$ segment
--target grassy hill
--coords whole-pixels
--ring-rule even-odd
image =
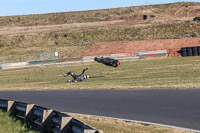
[[[72,12],[52,13],[48,14],[26,15],[0,17],[0,49],[1,51],[0,56],[32,53],[52,51],[60,51],[62,58],[79,56],[81,52],[88,48],[92,47],[91,43],[100,42],[123,41],[146,40],[178,38],[185,38],[200,37],[200,23],[193,22],[193,18],[200,15],[200,2],[196,3],[190,2],[183,2],[179,3],[175,3],[159,5],[139,6],[128,7],[108,9]],[[83,44],[74,46],[73,43],[80,43],[84,41],[87,42],[87,45]]]
[[[200,6],[200,3],[196,2],[182,2],[178,3],[174,3],[157,5],[137,6],[119,8],[115,8],[98,10],[78,11],[74,12],[70,12],[52,13],[46,14],[26,15],[10,16],[4,17],[0,17],[0,26],[23,26],[44,25],[53,25],[58,24],[73,23],[94,22],[101,21],[116,20],[121,19],[119,20],[138,19],[142,19],[141,15],[154,15],[156,18],[161,16],[166,18],[167,19],[171,17],[171,18],[182,17],[199,15],[198,10],[199,12],[199,8],[197,9],[193,9],[196,7]],[[191,12],[188,14],[186,13]]]

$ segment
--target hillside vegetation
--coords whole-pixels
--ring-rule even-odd
[[[0,26],[23,26],[44,25],[52,25],[70,23],[74,23],[93,22],[101,21],[116,20],[128,20],[133,19],[131,20],[138,19],[137,20],[143,15],[155,15],[156,18],[162,16],[162,17],[166,19],[178,17],[192,17],[200,14],[198,13],[199,9],[200,3],[194,2],[184,2],[180,3],[174,3],[159,5],[136,6],[119,8],[116,8],[97,10],[79,11],[73,12],[51,13],[47,14],[27,15],[9,16],[5,17],[0,17]],[[141,22],[137,22],[137,23],[141,23]]]
[[[72,57],[77,57],[81,55],[82,51],[91,47],[93,43],[98,42],[124,41],[147,40],[177,38],[185,38],[200,37],[200,23],[193,21],[193,17],[200,16],[200,3],[184,2],[178,3],[160,5],[138,6],[118,8],[74,12],[52,13],[48,14],[26,15],[0,17],[0,49],[1,51],[0,56],[32,53],[52,51],[59,51],[61,55],[61,58]],[[80,44],[83,42],[88,42],[85,44]],[[72,45],[77,43],[82,45]]]

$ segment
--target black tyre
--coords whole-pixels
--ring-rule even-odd
[[[187,56],[193,56],[192,49],[192,47],[188,47],[186,48],[187,52]]]
[[[200,56],[200,46],[197,47],[198,56]]]
[[[182,57],[186,57],[187,56],[187,52],[182,52],[181,55]]]
[[[187,52],[185,47],[183,48],[181,48],[181,55],[182,57],[186,57],[187,56]]]
[[[198,56],[198,48],[196,47],[192,47],[192,55],[194,56]]]

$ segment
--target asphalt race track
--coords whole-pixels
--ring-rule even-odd
[[[72,90],[50,91],[22,91],[0,92],[0,99],[18,100],[22,102],[32,103],[59,111],[86,114],[102,116],[113,117],[134,120],[150,122],[169,125],[192,129],[200,130],[200,89],[164,89],[160,90],[152,89],[144,89],[140,90]]]

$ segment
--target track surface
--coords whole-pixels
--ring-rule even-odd
[[[171,90],[167,89],[157,90],[148,90],[145,89],[141,90],[72,90],[50,91],[22,91],[0,92],[0,99],[4,99],[17,100],[28,103],[33,103],[45,107],[64,112],[78,113],[103,116],[134,120],[150,122],[169,125],[187,128],[198,130],[200,130],[200,89],[175,89]]]

